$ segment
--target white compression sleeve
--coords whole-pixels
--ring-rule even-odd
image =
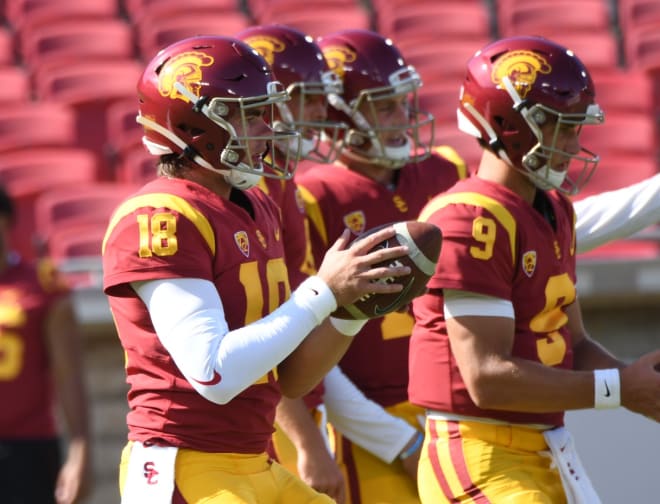
[[[326,376],[324,380],[325,391],[324,400],[329,422],[340,432],[353,442],[387,463],[391,463],[415,434],[415,429],[405,421],[388,413],[382,406],[366,398],[363,394],[344,374],[336,365]]]
[[[309,277],[295,290],[290,299],[266,317],[246,326],[232,331],[228,330],[222,302],[214,285],[206,280],[192,278],[156,280],[132,284],[134,288],[147,307],[159,340],[170,354],[180,371],[198,393],[213,403],[225,404],[276,366],[294,350],[310,332],[326,318],[337,306],[334,296],[326,284],[319,277]]]
[[[574,207],[576,214],[576,244],[578,253],[587,251],[613,240],[626,237],[660,221],[660,174],[635,184],[616,190],[598,194],[588,197],[574,203]]]

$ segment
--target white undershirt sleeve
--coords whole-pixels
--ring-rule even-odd
[[[585,252],[611,241],[629,236],[651,225],[660,221],[660,174],[637,183],[617,190],[597,194],[573,203],[576,214],[576,245],[578,253]]]
[[[309,333],[327,317],[336,307],[336,301],[327,284],[317,277],[309,277],[295,290],[290,299],[266,317],[241,328],[229,331],[225,316],[222,302],[214,285],[208,280],[190,278],[157,280],[133,283],[133,287],[146,305],[158,338],[168,352],[183,375],[201,396],[215,403],[225,404],[275,367],[295,349]]]
[[[414,435],[415,429],[405,421],[388,413],[382,406],[368,399],[364,395],[345,375],[336,365],[326,376],[324,380],[325,391],[324,400],[329,422],[348,439],[387,463],[392,462]]]

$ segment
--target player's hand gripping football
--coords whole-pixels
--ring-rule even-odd
[[[376,249],[370,252],[377,244],[394,236],[396,232],[391,225],[360,240],[349,248],[351,233],[347,228],[337,241],[328,250],[316,274],[326,282],[334,294],[338,306],[349,304],[368,294],[377,293],[393,293],[400,292],[403,287],[402,283],[387,281],[377,282],[377,280],[401,277],[410,274],[410,267],[397,264],[394,259],[405,256],[408,252],[408,246],[402,246]],[[372,267],[387,260],[392,265]]]

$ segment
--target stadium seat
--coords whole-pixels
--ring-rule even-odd
[[[193,10],[198,8],[211,7],[215,8],[219,11],[235,10],[239,11],[242,10],[242,0],[190,0],[183,2],[176,0],[124,0],[123,3],[126,14],[133,22],[139,19],[154,6],[172,6],[178,13],[183,9]]]
[[[118,0],[6,0],[5,16],[12,27],[18,32],[24,29],[34,29],[38,26],[46,26],[54,21],[77,18],[78,19],[109,18],[118,17],[120,13]]]
[[[76,114],[74,109],[64,104],[45,102],[29,102],[25,103],[4,104],[0,109],[0,152],[8,151],[39,146],[72,146],[77,143]]]
[[[625,39],[627,31],[642,27],[645,25],[660,25],[660,2],[657,0],[618,0],[617,5],[618,18],[621,30]]]
[[[115,173],[116,181],[122,183],[141,185],[157,177],[157,157],[148,153],[142,145],[137,145],[131,149],[124,151],[118,163]]]
[[[85,59],[91,59],[95,61],[125,59],[129,59],[135,57],[135,44],[133,38],[133,30],[130,24],[118,18],[76,19],[53,22],[35,29],[23,30],[20,34],[19,49],[23,59],[23,63],[30,68],[43,72],[47,71],[44,67],[60,66],[81,61]]]
[[[605,112],[606,121],[609,121],[608,114],[614,112],[631,112],[648,113],[654,109],[653,88],[653,82],[649,75],[642,71],[626,68],[617,68],[619,69],[599,70],[592,72],[592,76],[596,90],[596,100]]]
[[[499,32],[502,36],[525,35],[540,35],[555,39],[558,34],[564,32],[610,32],[613,28],[613,19],[608,2],[601,0],[533,0],[525,1],[511,0],[498,3],[497,14]]]
[[[419,90],[419,103],[421,109],[431,112],[434,116],[437,124],[449,124],[454,125],[456,122],[456,111],[459,101],[460,81],[455,82],[451,81],[443,81],[437,82],[433,81],[429,84],[425,83],[429,80],[424,80],[425,84]],[[416,69],[421,72],[419,68]]]
[[[488,11],[485,6],[470,2],[450,1],[446,2],[426,3],[420,5],[412,4],[410,6],[391,11],[379,11],[377,18],[377,30],[390,38],[396,43],[400,40],[410,36],[419,37],[422,33],[431,35],[437,40],[453,41],[458,40],[481,40],[489,38],[491,34],[491,23]]]
[[[274,12],[269,15],[267,10],[257,21],[262,24],[279,23],[295,28],[314,37],[319,37],[339,30],[350,29],[362,29],[367,30],[371,28],[371,18],[367,10],[357,5],[350,7],[344,6],[320,5],[311,9],[302,7],[294,10]]]
[[[8,29],[4,27],[0,27],[0,65],[12,65],[16,63],[14,40],[13,34]]]
[[[426,34],[418,34],[410,33],[400,37],[396,40],[396,44],[408,64],[413,64],[421,76],[425,86],[431,86],[446,82],[454,83],[458,91],[464,77],[467,62],[477,50],[488,43],[490,39],[488,37],[476,38],[469,40],[456,40],[449,43],[442,38],[438,39]]]
[[[0,94],[0,104],[10,104],[19,102],[28,102],[32,97],[32,91],[28,74],[18,65],[0,66],[0,88],[2,91]]]
[[[317,8],[324,9],[324,8],[354,10],[356,7],[365,8],[364,3],[359,0],[246,0],[245,4],[248,12],[258,25],[259,23],[274,22],[269,20],[277,20],[275,22],[286,24],[276,19],[279,13],[285,14],[305,10],[314,12]],[[330,33],[329,29],[326,33]]]
[[[193,11],[188,14],[165,18],[153,24],[144,23],[137,27],[137,35],[139,52],[142,58],[148,61],[160,50],[168,45],[184,38],[199,35],[234,34],[250,26],[250,20],[244,13],[233,11],[220,12],[213,14],[203,12],[198,14]]]
[[[658,132],[655,118],[651,111],[643,112],[616,111],[612,110],[606,117],[605,123],[597,126],[585,127],[580,135],[580,142],[582,146],[598,154],[602,157],[617,154],[632,154],[646,156],[656,159],[658,151]]]
[[[113,166],[116,166],[125,153],[137,147],[143,149],[142,145],[143,127],[136,122],[136,118],[138,111],[138,101],[137,96],[115,101],[109,105],[106,111],[106,124],[107,138],[106,151],[113,163]]]
[[[138,188],[134,185],[109,182],[102,183],[91,182],[65,187],[58,187],[43,193],[35,201],[35,229],[38,242],[42,250],[48,250],[51,236],[55,230],[84,225],[96,225],[100,227],[106,227],[112,213],[120,201],[132,193]]]
[[[38,256],[34,241],[35,220],[34,205],[36,200],[43,192],[59,186],[74,187],[81,183],[95,181],[98,169],[98,159],[95,153],[87,149],[75,147],[32,147],[0,154],[0,182],[7,190],[14,200],[16,207],[16,222],[12,232],[12,241],[17,251],[24,257],[31,259]]]
[[[137,82],[143,70],[143,65],[136,60],[125,59],[113,61],[89,61],[53,68],[35,74],[35,83],[37,95],[40,99],[54,101],[74,107],[77,114],[77,132],[78,142],[101,153],[105,168],[101,175],[101,179],[112,180],[110,153],[106,151],[107,146],[106,115],[108,107],[117,100],[135,98]]]

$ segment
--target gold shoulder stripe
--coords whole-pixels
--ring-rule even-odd
[[[298,185],[299,192],[304,204],[308,218],[317,230],[326,247],[328,244],[328,239],[327,232],[322,214],[316,198],[305,187]]]
[[[515,265],[516,258],[515,254],[516,236],[516,231],[517,225],[515,219],[509,211],[497,201],[491,198],[478,193],[468,192],[463,193],[453,193],[438,197],[430,202],[421,213],[418,220],[424,222],[435,212],[451,204],[465,204],[487,209],[505,229],[508,235],[512,259],[512,264]]]
[[[148,207],[158,208],[163,207],[171,209],[176,211],[183,215],[194,224],[208,245],[211,252],[215,255],[216,250],[214,232],[208,220],[202,213],[181,197],[165,193],[154,193],[137,196],[129,199],[120,205],[113,215],[103,240],[102,251],[105,252],[106,242],[112,231],[119,221],[124,217],[139,208]]]
[[[463,179],[467,177],[467,167],[465,162],[463,158],[459,155],[457,151],[451,147],[446,145],[433,147],[433,151],[451,162],[455,165],[459,179]]]

